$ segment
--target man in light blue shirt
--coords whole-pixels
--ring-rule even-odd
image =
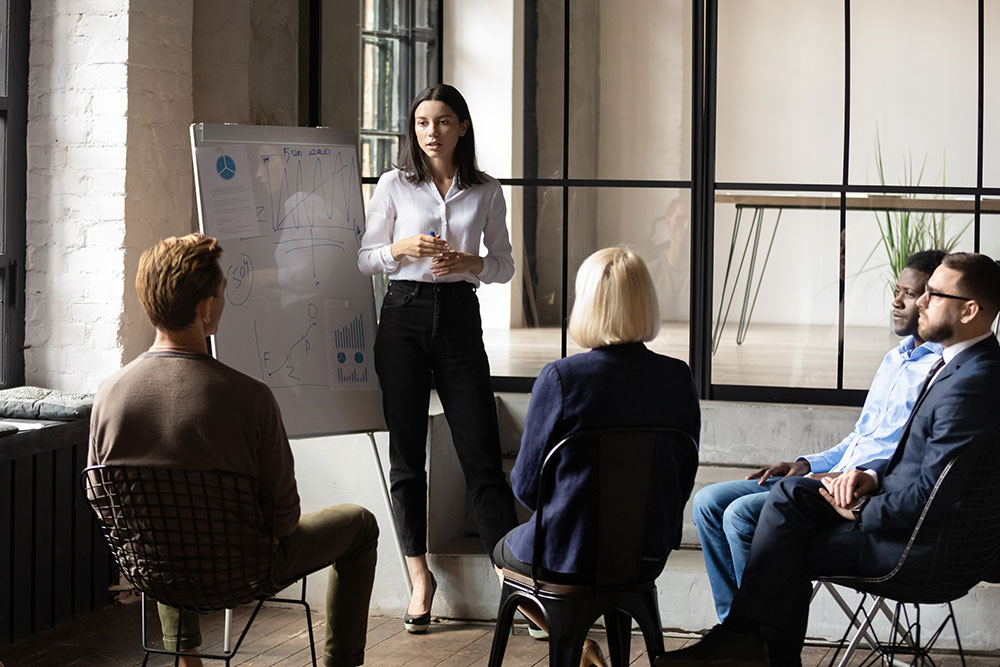
[[[803,475],[837,474],[873,460],[890,457],[897,446],[902,429],[908,418],[926,375],[942,353],[941,344],[925,342],[917,336],[917,299],[924,293],[927,280],[940,263],[944,253],[935,249],[916,253],[910,257],[898,280],[892,310],[895,334],[905,337],[898,346],[887,353],[872,382],[861,414],[852,432],[837,445],[821,453],[803,456],[791,462],[780,462],[755,472],[744,479],[710,485],[700,490],[693,500],[693,514],[701,543],[718,616],[723,622],[728,615],[733,598],[740,584],[759,516],[771,486],[784,476]]]

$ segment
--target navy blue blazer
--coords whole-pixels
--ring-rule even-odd
[[[700,408],[690,369],[685,362],[651,352],[641,342],[595,349],[550,363],[543,370],[534,384],[519,453],[511,477],[514,494],[528,508],[534,511],[537,498],[537,477],[546,452],[572,432],[609,427],[657,426],[678,428],[690,434],[697,443],[700,432]],[[596,504],[585,489],[596,483],[588,457],[570,454],[561,457],[556,473],[557,486],[545,512],[546,538],[541,565],[550,571],[569,574],[590,574],[595,566],[592,560],[595,544]],[[524,562],[531,562],[535,523],[533,517],[508,537],[507,543],[515,557]],[[664,522],[659,539],[664,559],[677,540],[677,527]],[[675,506],[679,490],[654,485],[655,501],[665,507]],[[657,476],[668,480],[670,471],[657,472]]]
[[[863,511],[861,530],[865,533],[876,533],[878,538],[896,537],[905,542],[916,523],[934,485],[949,460],[980,435],[1000,430],[1000,346],[993,335],[963,351],[944,367],[930,388],[917,402],[901,435],[900,442],[891,459],[872,462],[866,466],[879,474],[880,492],[873,496]]]

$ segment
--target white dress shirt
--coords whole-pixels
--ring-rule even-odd
[[[443,199],[431,180],[412,185],[399,169],[394,169],[381,175],[367,208],[366,229],[359,252],[358,266],[367,275],[387,274],[391,279],[433,283],[466,281],[476,286],[482,283],[506,283],[514,274],[514,265],[506,222],[506,207],[499,181],[487,176],[485,183],[459,190],[457,176]],[[391,243],[419,234],[432,233],[448,242],[450,249],[479,255],[481,238],[488,253],[483,258],[483,270],[477,275],[471,272],[457,273],[438,277],[431,272],[431,257],[419,258],[404,256],[397,260],[391,256]]]
[[[979,336],[963,341],[954,344],[943,349],[943,354],[944,364],[933,377],[930,384],[936,381],[942,370],[960,353],[992,335],[992,331]]]

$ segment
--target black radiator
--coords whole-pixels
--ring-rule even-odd
[[[78,478],[86,463],[89,422],[85,419],[21,432],[0,440],[0,645],[8,644],[104,606],[109,602],[108,586],[117,576],[114,564],[79,487]]]

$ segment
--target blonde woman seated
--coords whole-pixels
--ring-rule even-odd
[[[592,350],[553,362],[545,367],[534,384],[519,453],[510,478],[518,501],[534,511],[538,473],[548,449],[575,431],[611,427],[675,427],[699,439],[700,409],[690,370],[686,362],[649,351],[643,343],[654,339],[660,327],[658,298],[643,259],[627,249],[616,247],[599,250],[584,261],[576,276],[576,298],[568,328],[574,342]],[[547,530],[539,576],[549,581],[564,583],[587,578],[595,570],[597,506],[585,489],[594,488],[596,472],[590,461],[571,451],[562,455],[556,475],[560,481],[546,507]],[[534,518],[510,531],[493,552],[495,564],[530,576],[534,528]],[[649,526],[655,553],[646,554],[640,575],[645,582],[658,577],[677,538],[676,527],[667,521]],[[581,664],[604,664],[598,645],[587,639]],[[668,497],[677,491],[660,485],[651,489],[665,508],[675,505]],[[541,610],[520,608],[531,620],[546,630]]]

